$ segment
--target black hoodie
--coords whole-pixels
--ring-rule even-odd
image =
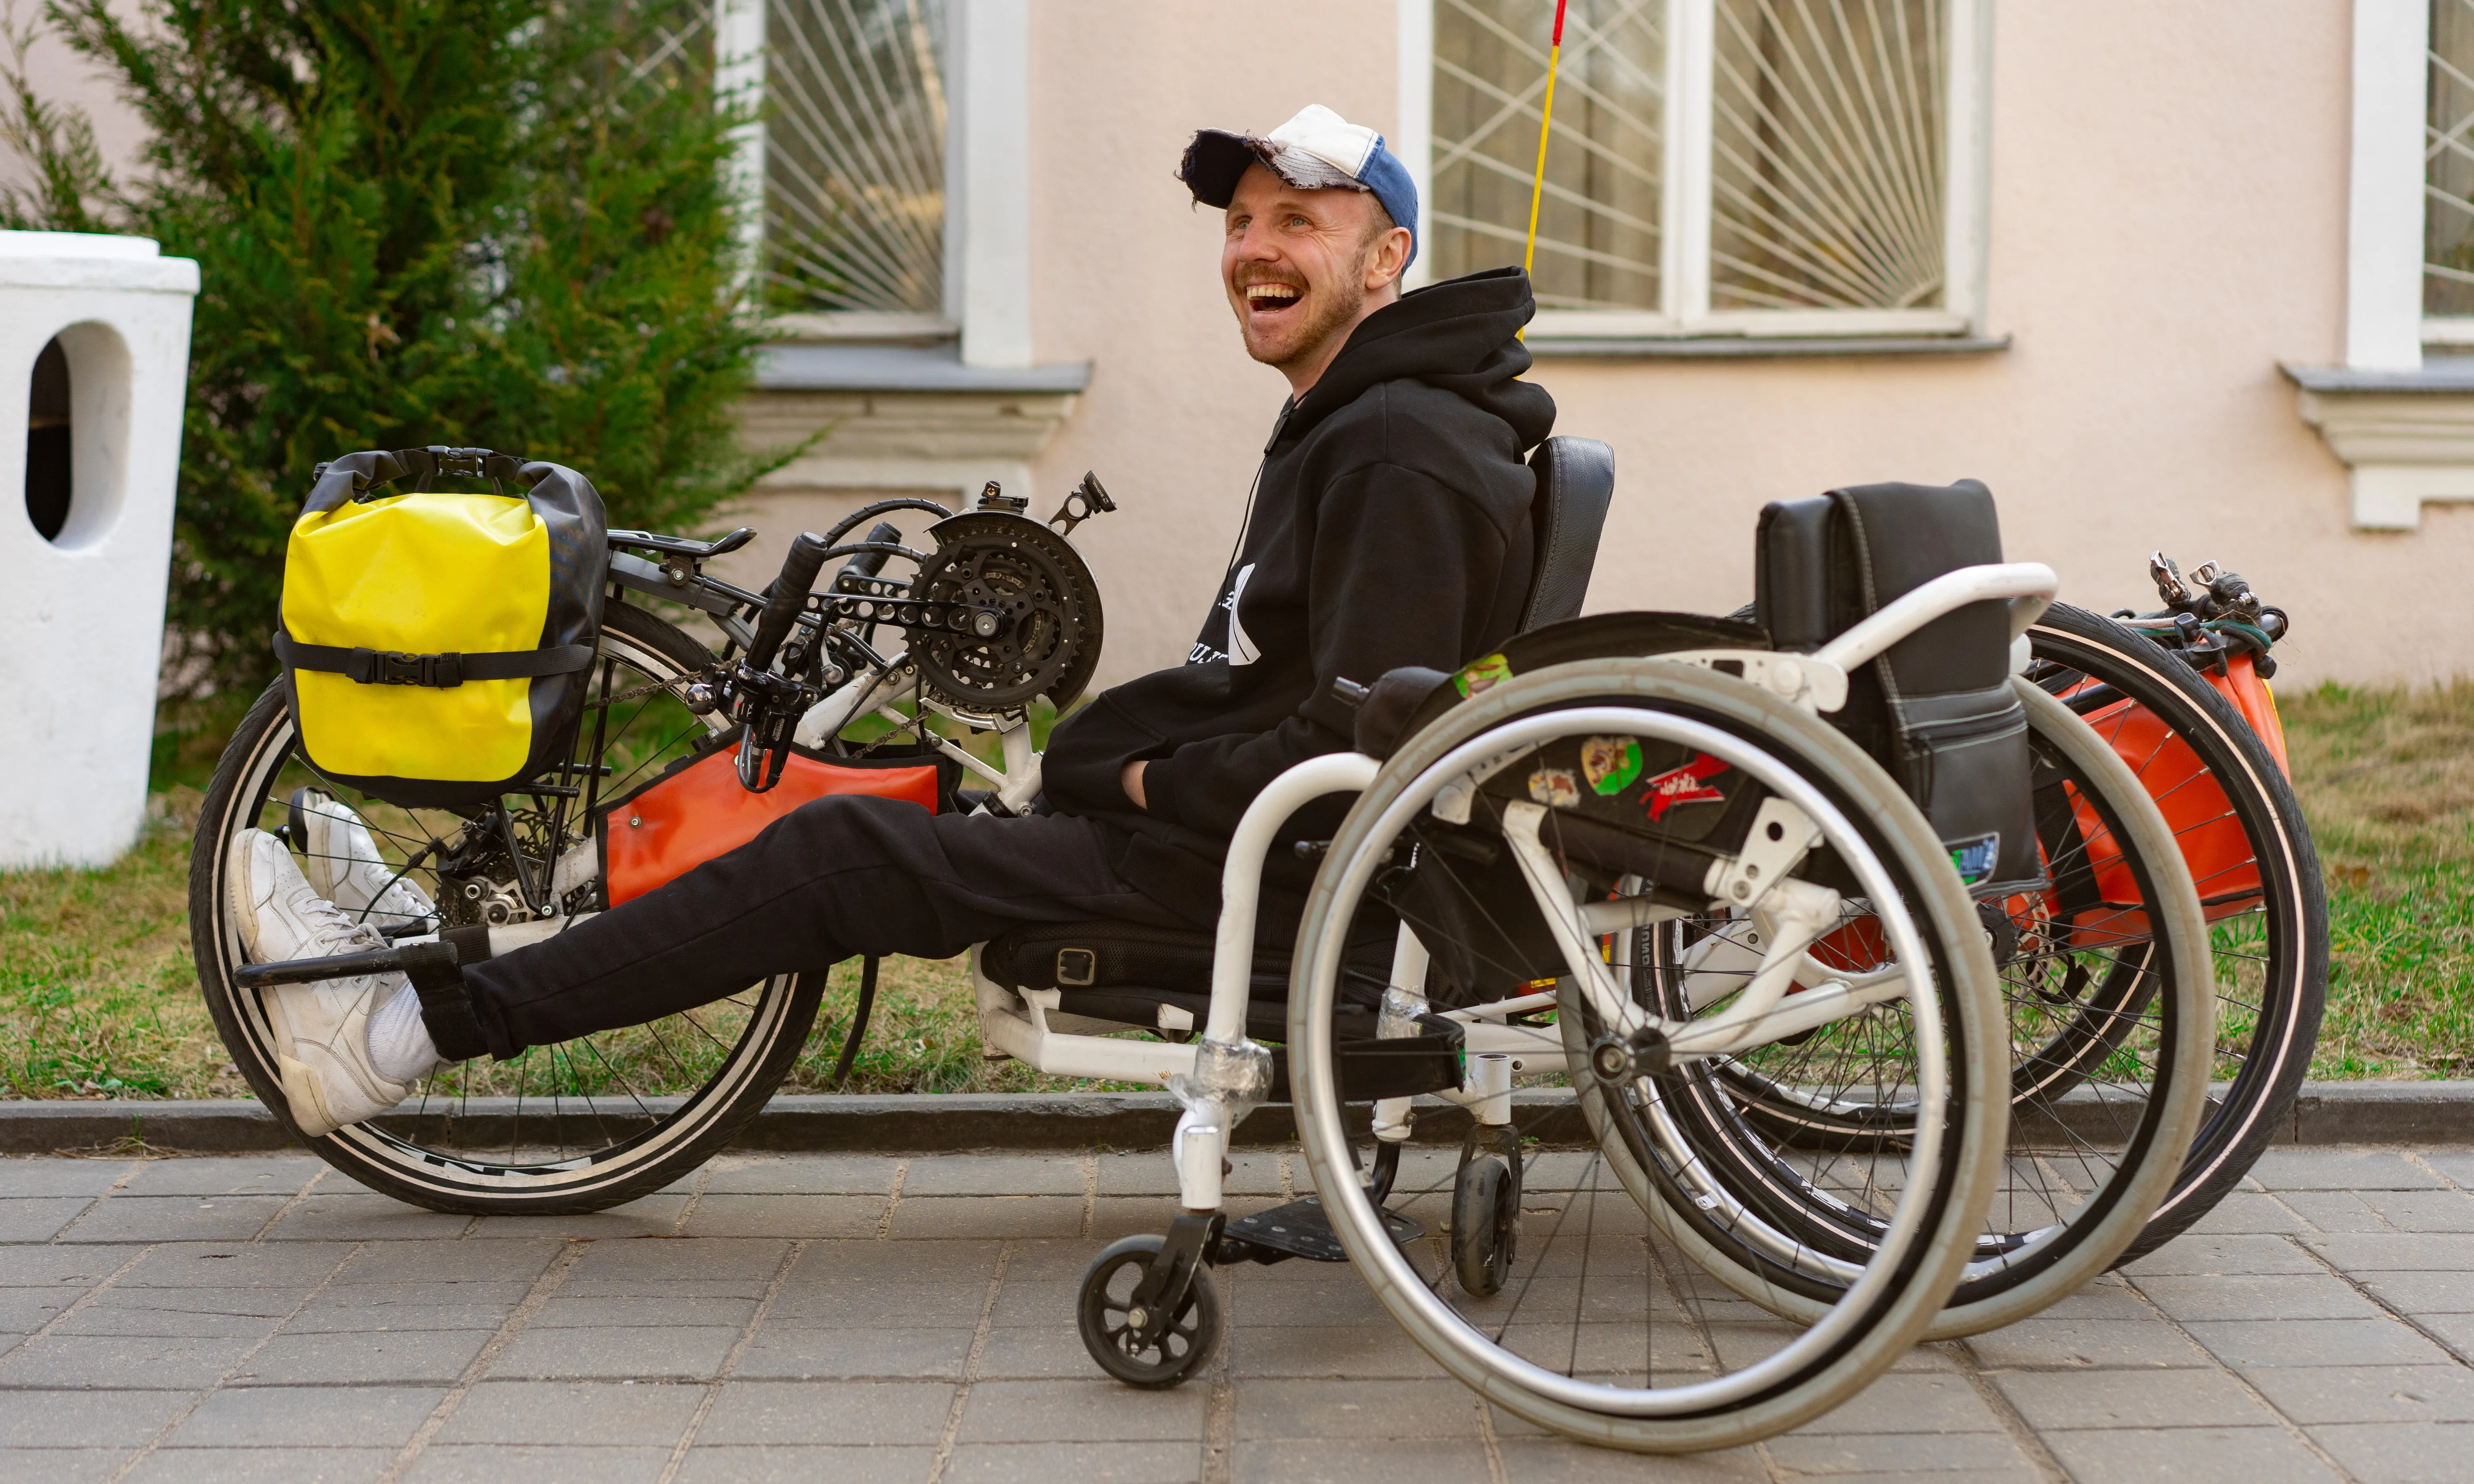
[[[1399,665],[1452,670],[1513,634],[1533,571],[1532,476],[1522,456],[1550,433],[1555,406],[1542,388],[1517,379],[1532,360],[1514,336],[1535,312],[1526,277],[1507,268],[1427,286],[1369,316],[1304,397],[1284,408],[1268,443],[1242,545],[1185,664],[1110,688],[1056,728],[1044,757],[1044,789],[1054,808],[1101,820],[1119,835],[1118,874],[1141,891],[1201,922],[1216,915],[1225,847],[1247,806],[1270,780],[1298,761],[1349,747],[1353,715],[1330,691],[1336,677],[1367,683]],[[1283,839],[1328,837],[1346,801],[1328,799],[1294,817]],[[1119,783],[1125,763],[1144,758],[1147,809],[1136,809]],[[1286,850],[1274,850],[1274,886],[1300,887],[1310,874]]]

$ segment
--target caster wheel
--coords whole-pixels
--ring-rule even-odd
[[[1484,1298],[1499,1292],[1510,1274],[1517,1244],[1519,1209],[1518,1180],[1504,1160],[1491,1156],[1470,1159],[1460,1168],[1454,1184],[1451,1250],[1458,1281],[1469,1295]]]
[[[1085,1273],[1079,1299],[1079,1329],[1087,1350],[1103,1370],[1127,1384],[1150,1389],[1175,1387],[1200,1369],[1217,1351],[1223,1336],[1223,1311],[1209,1272],[1198,1265],[1181,1307],[1165,1328],[1148,1338],[1140,1331],[1148,1316],[1138,1313],[1131,1299],[1165,1244],[1161,1235],[1134,1235],[1120,1240],[1104,1251]]]

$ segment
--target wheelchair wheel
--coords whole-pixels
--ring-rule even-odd
[[[2103,1271],[2137,1235],[2177,1173],[2205,1103],[2210,1015],[2206,923],[2169,828],[2136,778],[2105,743],[2048,695],[2021,685],[2030,723],[2045,890],[1978,904],[2002,979],[2012,1062],[2010,1150],[1967,1271],[1925,1338],[1971,1335],[2035,1313]],[[1898,1047],[1825,1036],[1704,1063],[1653,1089],[1630,1116],[1613,1116],[1613,1089],[1586,1089],[1583,1107],[1622,1184],[1661,1222],[1698,1223],[1709,1210],[1751,1208],[1828,1259],[1788,1283],[1741,1265],[1718,1264],[1715,1273],[1744,1297],[1794,1319],[1825,1314],[1838,1285],[1860,1275],[1882,1222],[1877,1210],[1809,1183],[1796,1148],[1837,1149],[1842,1160],[1875,1161],[1910,1141],[1916,1110],[1904,1097]],[[1686,918],[1637,933],[1628,945],[1636,992],[1665,1015],[1708,994],[1751,926],[1739,914]],[[1880,935],[1858,919],[1826,939],[1814,956],[1844,969],[1866,970]],[[1587,1044],[1587,1017],[1571,1016],[1563,1026],[1567,1047]]]
[[[1349,812],[1312,888],[1294,966],[1289,1051],[1304,1153],[1336,1231],[1383,1305],[1438,1362],[1497,1405],[1573,1438],[1643,1451],[1697,1450],[1752,1442],[1790,1428],[1843,1401],[1893,1363],[1934,1318],[1969,1257],[2002,1155],[2008,1067],[1997,979],[1978,917],[1928,826],[1893,781],[1829,725],[1737,680],[1676,664],[1626,658],[1553,666],[1494,685],[1412,738]],[[1713,872],[1755,904],[1787,902],[1808,942],[1854,907],[1879,925],[1890,972],[1807,1003],[1810,1035],[1882,1036],[1897,1043],[1914,1130],[1887,1179],[1830,1151],[1804,1156],[1807,1182],[1879,1209],[1884,1238],[1807,1329],[1780,1325],[1692,1268],[1726,1262],[1793,1282],[1817,1258],[1794,1233],[1747,1209],[1657,1232],[1598,1153],[1528,1158],[1519,1255],[1494,1296],[1453,1295],[1444,1257],[1394,1247],[1353,1175],[1334,1083],[1332,1019],[1341,946],[1361,908],[1396,911],[1429,951],[1428,999],[1462,1013],[1531,1002],[1564,980],[1598,1013],[1640,1020],[1601,959],[1618,929],[1581,935],[1625,914],[1700,911]],[[1552,1070],[1626,1089],[1615,1115],[1629,1117],[1674,1050],[1726,1033],[1751,1042],[1799,1033],[1793,995],[1767,1011],[1714,1002],[1674,1028],[1663,1052],[1654,1027],[1599,1039],[1576,1054],[1545,1027],[1522,1058],[1531,1076]],[[1681,809],[1661,838],[1583,829],[1568,809],[1584,787],[1620,800],[1640,791],[1653,820]],[[1742,846],[1714,847],[1705,826],[1760,799]],[[1747,870],[1758,857],[1778,868],[1757,891]],[[1586,778],[1554,763],[1578,750]],[[1504,861],[1528,874],[1507,889]],[[1788,828],[1820,841],[1807,852]]]
[[[700,1164],[764,1106],[800,1053],[822,993],[823,972],[783,974],[716,1002],[646,1024],[530,1050],[501,1065],[476,1060],[441,1068],[394,1113],[307,1142],[312,1151],[363,1185],[416,1205],[465,1214],[554,1214],[599,1209],[657,1189]],[[437,903],[450,923],[523,919],[514,864],[519,854],[537,878],[590,839],[580,808],[511,797],[499,814],[398,808],[331,782],[308,769],[280,682],[258,699],[224,754],[202,809],[191,863],[190,918],[198,976],[222,1041],[260,1100],[280,1115],[286,1108],[258,995],[230,980],[243,953],[223,888],[229,844],[243,829],[282,829],[296,851],[305,850],[296,795],[315,788],[365,823],[388,869],[420,894],[410,904],[392,888],[369,920],[382,929],[434,930],[436,919],[417,915]],[[605,610],[597,666],[576,745],[577,761],[608,768],[597,788],[610,798],[684,755],[722,719],[691,714],[678,693],[711,658],[691,637],[644,610],[613,603]],[[597,882],[567,893],[569,911],[594,906]]]
[[[1114,1378],[1144,1389],[1165,1389],[1181,1383],[1218,1352],[1225,1330],[1224,1312],[1208,1268],[1197,1267],[1177,1312],[1157,1326],[1141,1308],[1138,1291],[1166,1244],[1158,1234],[1137,1234],[1121,1239],[1104,1250],[1087,1270],[1078,1296],[1078,1326],[1088,1353]]]
[[[2027,678],[2079,714],[2123,758],[2157,802],[2185,854],[2209,923],[2215,998],[2213,1097],[2171,1191],[2119,1261],[2132,1261],[2188,1229],[2235,1186],[2286,1121],[2315,1047],[2326,993],[2328,936],[2324,885],[2310,832],[2284,772],[2235,706],[2178,658],[2127,628],[2092,612],[2057,603],[2028,631],[2035,659]]]
[[[1450,1247],[1454,1271],[1463,1289],[1473,1298],[1490,1298],[1500,1291],[1517,1257],[1521,1192],[1518,1167],[1501,1157],[1486,1153],[1466,1159],[1456,1173],[1453,1186]]]

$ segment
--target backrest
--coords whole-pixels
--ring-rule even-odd
[[[1535,557],[1529,592],[1520,616],[1519,631],[1524,633],[1578,615],[1586,595],[1614,483],[1613,449],[1601,441],[1560,435],[1541,442],[1529,460],[1537,484],[1532,509]]]
[[[2025,711],[2009,685],[2009,629],[2006,604],[1989,600],[1965,606],[1923,627],[1850,676],[1849,702],[1830,719],[1891,771],[1925,812],[1969,883],[1980,893],[2039,878]],[[1972,479],[1948,487],[1885,484],[1837,490],[1814,498],[1772,503],[1761,514],[1757,545],[1756,615],[1778,649],[1808,653],[1896,599],[1952,569],[2002,562],[1997,513],[1989,490]]]

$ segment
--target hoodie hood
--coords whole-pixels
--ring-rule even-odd
[[[1390,380],[1414,379],[1459,396],[1508,423],[1525,450],[1545,439],[1553,425],[1555,403],[1542,388],[1519,379],[1534,364],[1529,351],[1514,337],[1534,318],[1535,302],[1526,274],[1509,267],[1436,283],[1409,293],[1362,321],[1326,371],[1288,414],[1271,448],[1301,439],[1327,416],[1356,400],[1368,388]]]

